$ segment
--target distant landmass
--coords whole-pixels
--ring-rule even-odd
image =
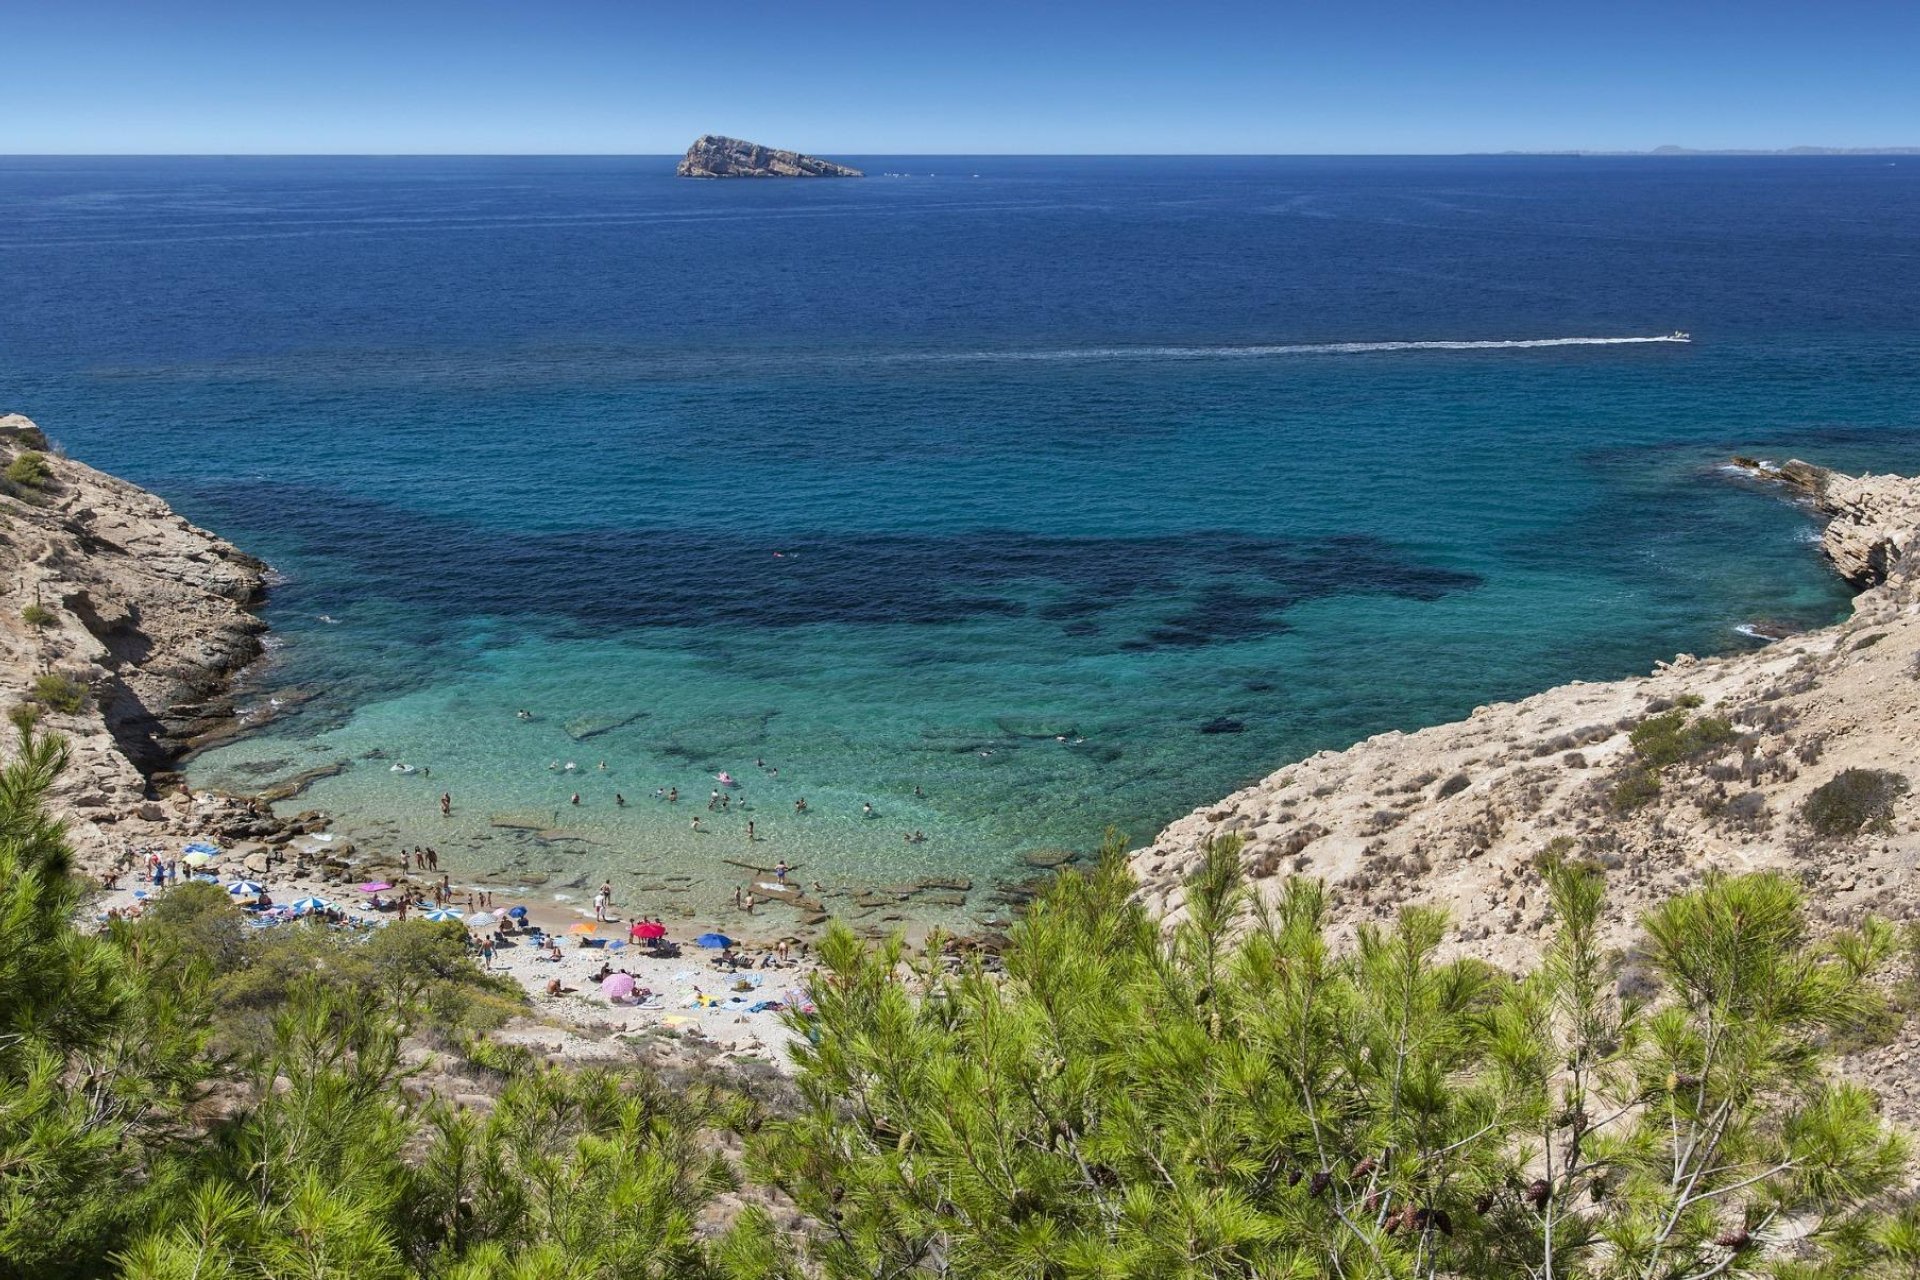
[[[857,178],[865,176],[860,170],[792,151],[772,149],[757,144],[719,135],[704,135],[693,143],[676,169],[678,176],[700,178],[805,178],[810,177]]]
[[[1920,156],[1920,146],[1843,148],[1839,147],[1802,146],[1776,149],[1698,149],[1669,144],[1648,150],[1597,150],[1575,149],[1552,151],[1506,151],[1497,154],[1510,155],[1627,156],[1731,156],[1737,157],[1794,156]]]

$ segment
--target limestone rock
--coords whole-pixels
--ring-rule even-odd
[[[676,169],[677,176],[701,178],[743,177],[752,178],[783,177],[792,178],[815,177],[857,178],[864,176],[860,170],[791,151],[772,149],[737,139],[716,135],[704,135],[692,144]]]

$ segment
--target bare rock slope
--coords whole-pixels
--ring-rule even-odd
[[[1517,702],[1478,707],[1466,721],[1371,738],[1349,749],[1319,753],[1171,824],[1132,860],[1147,905],[1171,922],[1184,914],[1182,880],[1212,838],[1241,836],[1243,863],[1257,891],[1271,898],[1294,873],[1327,881],[1338,928],[1389,919],[1403,904],[1428,903],[1446,908],[1453,926],[1446,948],[1516,969],[1537,961],[1550,924],[1541,865],[1545,857],[1589,858],[1608,869],[1610,939],[1629,959],[1621,981],[1633,981],[1632,946],[1643,910],[1713,871],[1779,870],[1801,881],[1815,922],[1851,922],[1870,912],[1902,921],[1920,916],[1920,480],[1891,476],[1847,476],[1795,461],[1778,468],[1742,461],[1756,478],[1773,482],[1829,518],[1822,549],[1839,573],[1860,589],[1849,621],[1744,654],[1700,659],[1682,654],[1644,678],[1566,685]],[[1884,1041],[1860,1049],[1844,1069],[1879,1089],[1890,1115],[1920,1125],[1920,1019],[1908,1018]]]
[[[10,706],[34,700],[42,706],[42,723],[68,736],[74,760],[60,784],[54,803],[69,823],[81,865],[98,870],[117,860],[129,843],[193,832],[203,818],[181,794],[162,800],[154,784],[199,736],[232,721],[227,689],[232,676],[261,653],[264,625],[253,613],[264,593],[264,565],[216,536],[192,525],[154,495],[75,461],[45,451],[45,439],[29,419],[0,415],[0,468],[30,454],[41,462],[22,464],[0,482],[0,584],[0,702]]]
[[[1920,481],[1892,476],[1850,477],[1795,461],[1779,469],[1749,464],[1829,517],[1822,546],[1837,570],[1862,589],[1849,621],[1741,655],[1662,662],[1649,677],[1602,683],[1575,682],[1517,702],[1478,707],[1469,719],[1410,733],[1393,732],[1295,763],[1172,824],[1132,859],[1147,903],[1171,919],[1183,913],[1181,880],[1211,838],[1238,833],[1247,872],[1264,892],[1274,893],[1292,873],[1322,878],[1337,890],[1338,918],[1346,924],[1388,917],[1402,904],[1421,900],[1449,908],[1457,949],[1507,964],[1536,956],[1546,898],[1536,862],[1545,853],[1595,859],[1609,868],[1615,934],[1624,943],[1641,909],[1710,870],[1784,869],[1805,881],[1817,912],[1851,917],[1869,909],[1897,917],[1919,914],[1920,831],[1920,762],[1920,556],[1909,555],[1920,530]],[[1810,819],[1806,808],[1816,789],[1855,769],[1868,792],[1857,831]]]
[[[676,169],[677,176],[703,178],[833,177],[856,178],[865,176],[860,170],[791,151],[772,149],[753,143],[718,135],[704,135],[692,144]]]

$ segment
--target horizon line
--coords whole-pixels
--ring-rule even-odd
[[[870,151],[828,147],[800,153],[811,156],[833,155],[866,157],[1074,159],[1081,158],[1202,159],[1413,158],[1850,158],[1909,155],[1920,156],[1920,145],[1857,146],[1851,147],[1804,144],[1779,148],[1703,147],[1610,148],[1482,149],[1451,151],[943,151]],[[319,151],[27,151],[0,151],[0,159],[327,159],[485,158],[679,159],[685,151],[489,151],[479,150]]]

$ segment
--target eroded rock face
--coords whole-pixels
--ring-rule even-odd
[[[73,821],[70,833],[82,866],[105,866],[131,840],[146,839],[195,824],[195,815],[177,804],[156,802],[149,779],[178,760],[200,734],[231,719],[227,690],[232,677],[261,654],[264,624],[254,612],[264,597],[264,564],[182,518],[154,495],[70,459],[46,452],[47,480],[39,486],[11,484],[0,495],[0,705],[28,702],[37,680],[50,672],[86,688],[86,704],[75,713],[44,709],[42,723],[70,739],[73,761],[58,785],[54,806]],[[23,416],[0,416],[0,467],[45,441]]]
[[[831,177],[854,178],[865,176],[860,170],[791,151],[771,149],[749,142],[717,135],[704,135],[693,143],[676,169],[677,176],[705,178],[734,177]]]
[[[1594,861],[1608,870],[1608,944],[1628,946],[1642,911],[1715,871],[1779,870],[1802,882],[1813,921],[1847,922],[1869,913],[1920,921],[1920,553],[1920,480],[1891,476],[1854,477],[1795,463],[1752,469],[1829,518],[1822,548],[1839,573],[1862,590],[1847,622],[1783,638],[1756,651],[1704,658],[1680,655],[1641,679],[1563,685],[1518,702],[1482,706],[1465,720],[1408,733],[1389,733],[1286,766],[1260,782],[1175,822],[1130,859],[1146,905],[1170,924],[1186,917],[1185,879],[1212,839],[1237,835],[1251,888],[1272,900],[1293,875],[1326,881],[1332,892],[1331,922],[1344,930],[1386,921],[1404,906],[1420,902],[1445,908],[1453,926],[1446,949],[1516,969],[1536,963],[1553,926],[1540,865],[1546,855]],[[1812,793],[1849,769],[1893,773],[1913,785],[1892,799],[1889,820],[1850,837],[1829,839],[1809,827],[1803,809]],[[1676,713],[1725,725],[1713,748],[1659,769],[1654,787],[1622,786],[1648,767],[1629,735],[1651,716]],[[1849,1073],[1873,1081],[1902,1121],[1920,1121],[1920,1088],[1903,1059],[1920,1041],[1918,1023],[1900,1043],[1848,1063]]]

